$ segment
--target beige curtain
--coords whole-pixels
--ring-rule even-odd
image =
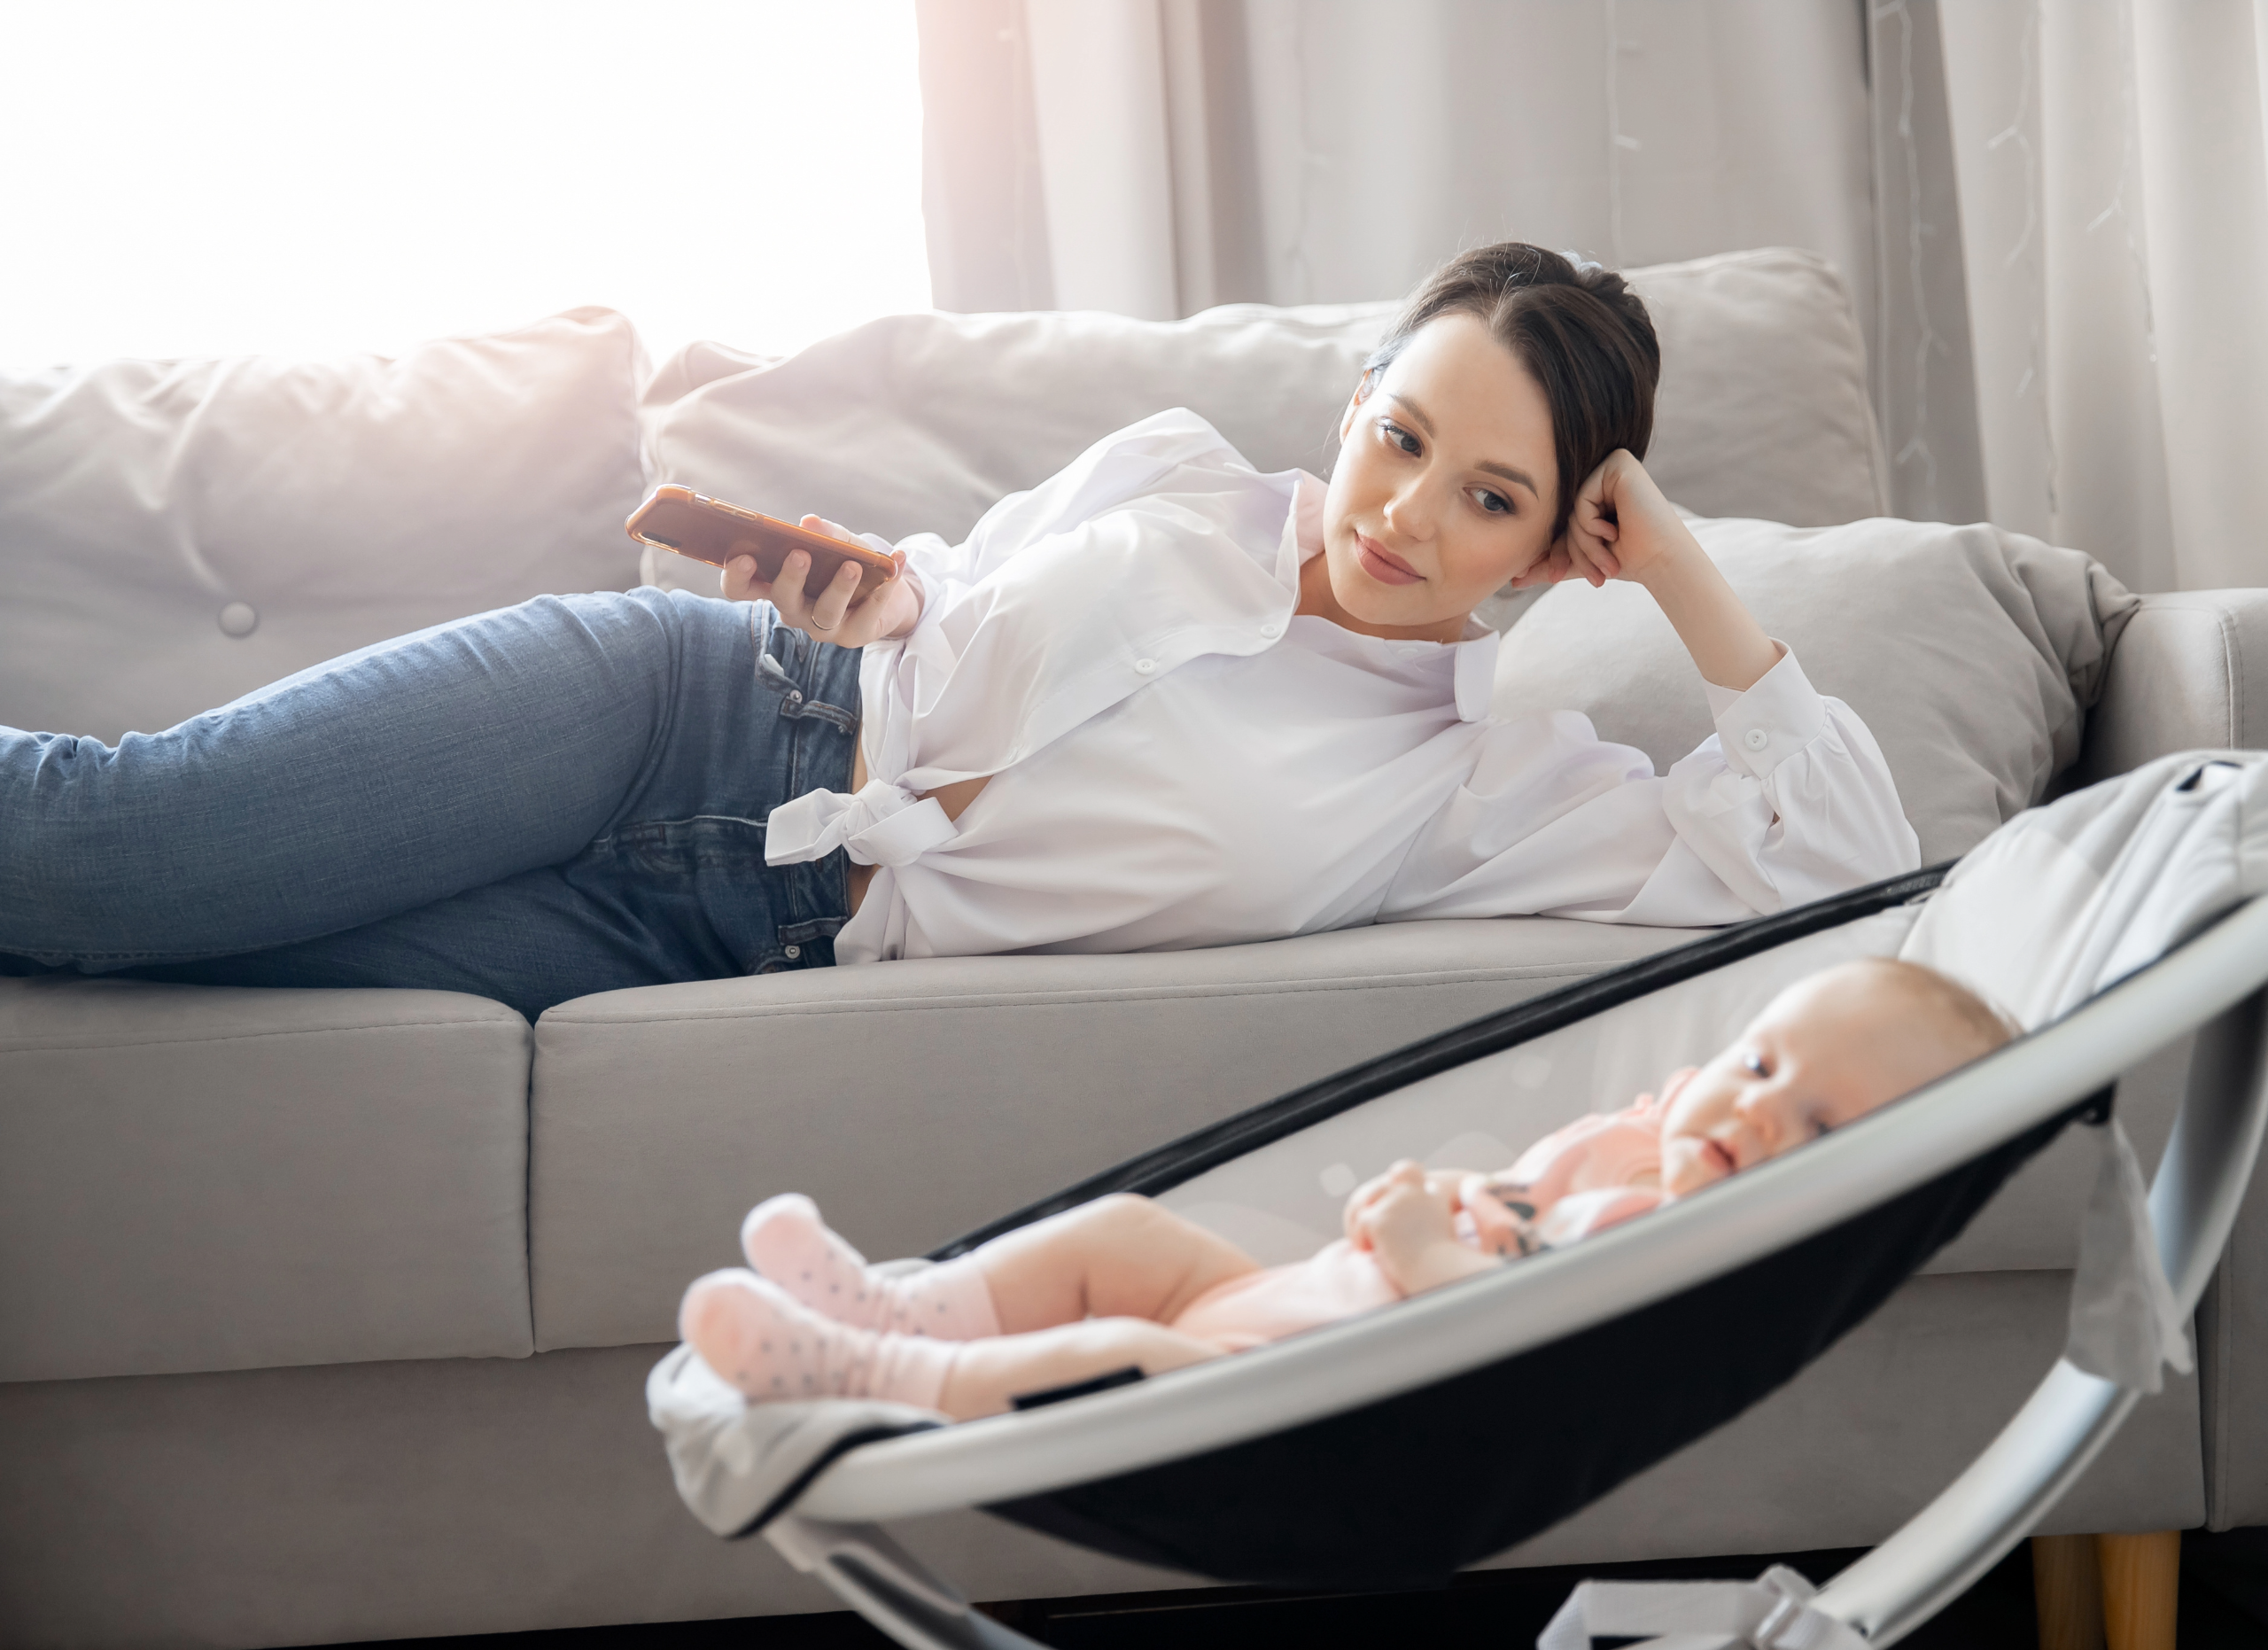
[[[1969,0],[1944,9],[1945,67],[1964,233],[1982,455],[1992,519],[2091,552],[2138,589],[2268,583],[2268,163],[2264,164],[2263,53],[2268,51],[2268,6],[2255,0],[2094,0],[2090,4]]]
[[[1776,242],[1814,247],[1840,266],[1870,318],[1875,279],[1865,23],[1853,0],[924,0],[920,12],[932,167],[933,276],[943,307],[1010,307],[1042,301],[1165,319],[1228,300],[1335,301],[1396,296],[1456,246],[1512,235],[1635,265]]]

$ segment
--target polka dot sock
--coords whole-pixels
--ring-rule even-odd
[[[769,1199],[750,1212],[742,1228],[742,1247],[754,1270],[805,1305],[842,1323],[882,1331],[957,1342],[998,1335],[1001,1328],[991,1294],[977,1262],[968,1255],[898,1277],[880,1275],[848,1241],[826,1226],[813,1201],[797,1193]]]
[[[691,1285],[680,1307],[680,1333],[710,1366],[752,1402],[870,1397],[936,1409],[959,1346],[928,1337],[876,1333],[837,1322],[801,1304],[768,1280],[735,1268],[710,1273]]]

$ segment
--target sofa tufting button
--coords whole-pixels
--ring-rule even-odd
[[[1750,751],[1759,751],[1765,749],[1768,743],[1768,734],[1762,728],[1751,728],[1744,736],[1744,743]]]
[[[220,629],[232,638],[241,638],[250,634],[257,627],[259,616],[255,608],[241,600],[228,603],[220,611],[217,620]]]

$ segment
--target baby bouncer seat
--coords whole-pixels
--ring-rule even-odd
[[[2206,751],[2169,758],[2016,818],[1961,861],[1736,927],[1425,1039],[1169,1144],[967,1235],[933,1259],[1108,1191],[1141,1191],[1239,1243],[1265,1265],[1303,1257],[1335,1236],[1344,1192],[1396,1156],[1485,1167],[1577,1111],[1618,1105],[1673,1066],[1705,1059],[1786,984],[1854,956],[1905,955],[1963,979],[2011,1014],[2025,1033],[1994,1053],[1804,1148],[1588,1239],[1319,1329],[1169,1374],[1037,1395],[1013,1413],[961,1424],[902,1405],[857,1400],[750,1405],[680,1346],[649,1377],[649,1400],[684,1500],[719,1536],[759,1534],[900,1643],[925,1650],[1006,1650],[1035,1642],[975,1610],[882,1531],[885,1522],[970,1506],[1100,1551],[1223,1581],[1332,1590],[1429,1586],[1550,1526],[1770,1394],[1862,1320],[1961,1230],[2016,1170],[2073,1123],[2100,1140],[2065,1354],[2000,1434],[1937,1499],[1821,1591],[1784,1568],[1750,1583],[1584,1583],[1543,1635],[1544,1650],[1585,1650],[1592,1635],[1675,1646],[1887,1646],[1919,1627],[2028,1535],[2171,1363],[2188,1367],[2185,1330],[2228,1238],[2267,1120],[2268,754]],[[2182,1106],[2148,1196],[2111,1104],[2119,1075],[2192,1031],[2198,1039]]]

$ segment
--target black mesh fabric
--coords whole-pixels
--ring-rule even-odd
[[[1862,1320],[1963,1227],[2013,1171],[2101,1095],[1924,1185],[1758,1261],[1583,1332],[1410,1392],[1284,1432],[1116,1477],[988,1508],[998,1515],[1107,1553],[1227,1581],[1301,1589],[1410,1588],[1445,1584],[1456,1570],[1545,1529],[1763,1399]]]

